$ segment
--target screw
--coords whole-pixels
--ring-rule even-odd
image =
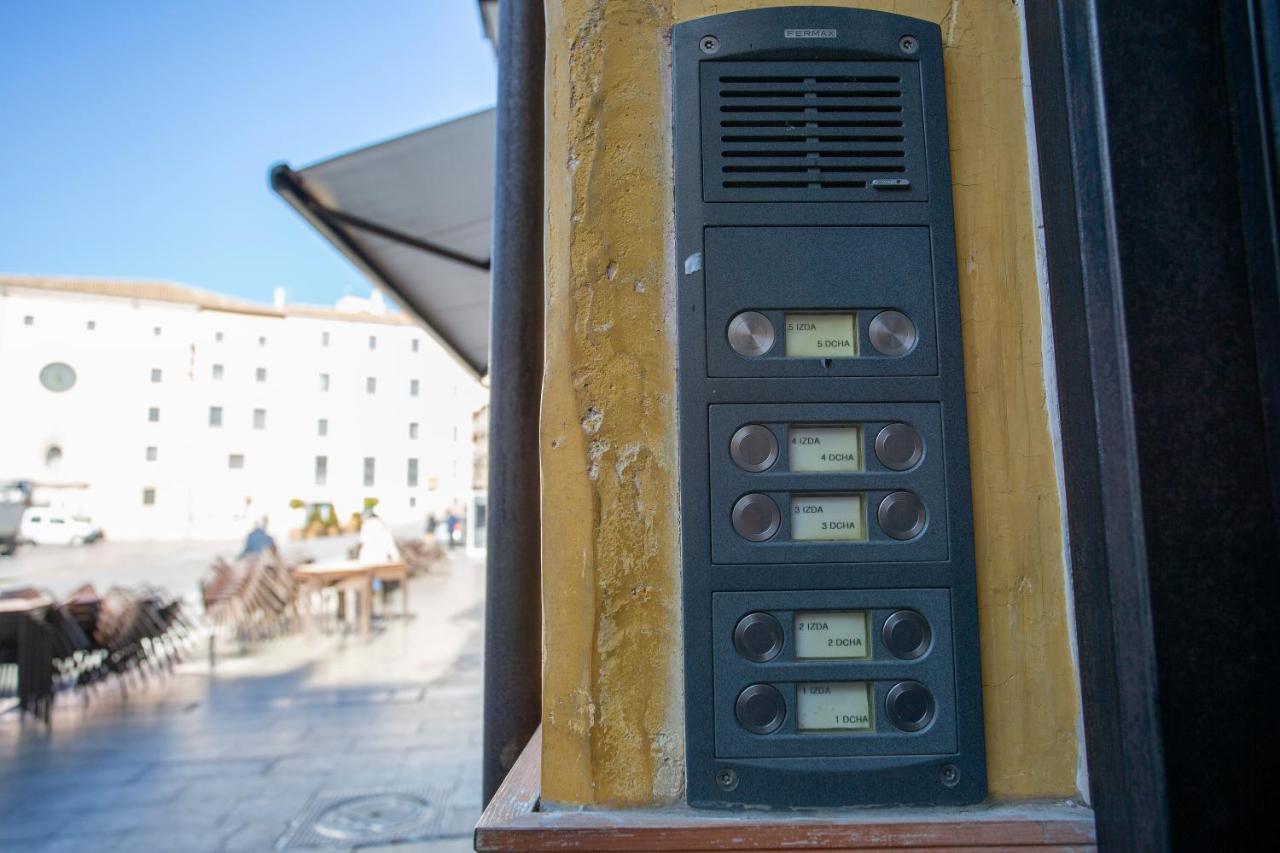
[[[942,765],[940,772],[940,778],[943,785],[949,787],[953,787],[959,782],[960,776],[960,772],[959,768],[951,764]]]
[[[730,791],[736,788],[738,783],[738,777],[734,770],[725,768],[717,772],[716,777],[716,781],[720,788],[726,791]]]
[[[719,41],[714,35],[706,35],[700,39],[699,45],[703,52],[709,54],[713,54],[717,52],[719,48]]]
[[[917,38],[911,35],[905,35],[900,38],[899,44],[900,48],[904,53],[913,54],[917,52],[919,45]]]

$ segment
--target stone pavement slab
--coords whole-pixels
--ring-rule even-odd
[[[0,849],[53,853],[60,851],[273,851],[309,807],[341,798],[432,791],[434,838],[371,848],[359,837],[359,824],[343,824],[344,832],[311,850],[370,849],[439,851],[470,850],[472,828],[480,813],[481,640],[483,573],[481,564],[457,557],[441,573],[415,578],[410,587],[414,619],[397,618],[398,602],[367,641],[348,635],[286,638],[255,646],[245,656],[220,655],[212,669],[203,657],[179,666],[173,675],[125,690],[114,684],[98,690],[86,706],[74,697],[60,696],[49,728],[11,713],[0,715]]]

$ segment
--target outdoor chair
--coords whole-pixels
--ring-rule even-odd
[[[265,553],[242,558],[231,564],[220,559],[212,565],[208,574],[201,584],[201,593],[207,618],[212,625],[241,641],[266,639],[286,633],[296,626],[297,587],[288,569],[275,555]]]
[[[395,541],[412,576],[433,571],[445,559],[445,550],[438,540],[431,540],[400,538]]]

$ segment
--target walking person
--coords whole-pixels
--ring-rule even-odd
[[[269,519],[264,515],[257,522],[246,538],[244,546],[239,558],[254,556],[265,552],[273,556],[278,556],[278,549],[274,539],[267,530]]]

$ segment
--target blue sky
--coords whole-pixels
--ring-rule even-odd
[[[296,167],[493,104],[497,69],[491,45],[483,39],[475,0],[223,0],[216,2],[5,0],[0,3],[0,272],[169,279],[267,302],[275,285],[285,286],[291,301],[328,303],[345,293],[367,293],[368,282],[267,187],[268,167],[283,160]]]

